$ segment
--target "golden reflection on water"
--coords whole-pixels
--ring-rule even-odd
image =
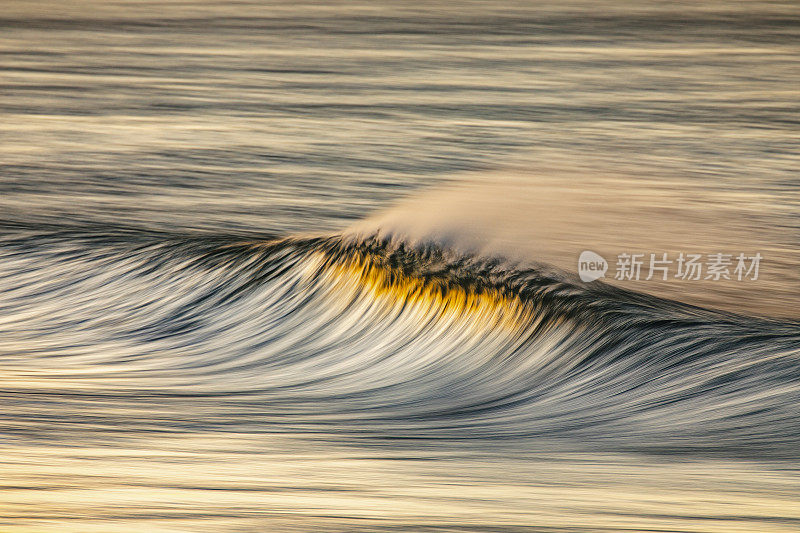
[[[239,433],[213,434],[184,432],[173,436],[129,435],[118,443],[12,447],[4,452],[0,527],[7,532],[50,531],[315,531],[434,530],[485,531],[488,523],[494,531],[580,531],[796,532],[800,513],[796,498],[800,485],[796,473],[777,464],[769,465],[728,460],[676,459],[617,454],[561,453],[555,448],[534,453],[500,447],[478,453],[456,447],[420,446],[406,451],[384,448],[355,450],[295,436]]]
[[[524,305],[518,296],[492,288],[469,289],[443,279],[426,280],[412,275],[407,275],[398,269],[376,264],[367,257],[358,256],[354,259],[334,262],[324,270],[325,275],[332,277],[332,288],[347,293],[357,289],[366,292],[370,298],[391,306],[409,306],[423,313],[435,310],[439,313],[437,318],[445,321],[464,320],[482,329],[491,329],[495,326],[511,329],[518,328],[534,317],[532,311]],[[323,263],[323,258],[318,256],[317,261]],[[342,300],[348,299],[343,295]]]

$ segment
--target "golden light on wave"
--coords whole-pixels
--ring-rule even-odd
[[[441,320],[468,320],[485,328],[497,327],[515,329],[530,323],[533,317],[531,309],[516,295],[493,288],[467,288],[442,277],[427,279],[406,273],[397,268],[385,265],[369,255],[356,254],[344,259],[335,259],[317,252],[314,263],[328,276],[336,290],[358,290],[367,293],[370,297],[390,305],[409,306],[421,311],[435,310]]]

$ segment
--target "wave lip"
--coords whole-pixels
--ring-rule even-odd
[[[800,442],[797,408],[800,397],[800,330],[797,323],[752,318],[703,309],[595,283],[586,285],[544,264],[522,268],[497,259],[461,254],[430,244],[413,246],[372,237],[355,240],[338,237],[295,238],[252,241],[129,234],[61,234],[2,237],[0,275],[7,289],[0,296],[4,316],[0,324],[4,390],[53,398],[76,393],[91,404],[135,406],[159,397],[167,404],[202,397],[207,416],[193,422],[210,426],[243,424],[374,437],[470,440],[560,438],[621,448],[773,454],[790,453]]]

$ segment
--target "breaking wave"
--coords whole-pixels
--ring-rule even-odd
[[[499,259],[460,254],[433,244],[411,246],[374,237],[356,240],[338,236],[246,240],[227,237],[193,237],[126,231],[33,231],[18,227],[0,240],[0,356],[2,397],[19,402],[67,402],[63,424],[109,428],[142,427],[166,432],[173,426],[265,428],[269,430],[337,434],[347,438],[444,439],[484,443],[500,439],[555,439],[625,449],[776,454],[792,453],[800,443],[800,329],[796,323],[722,313],[619,289],[600,283],[585,284],[545,264],[523,267]],[[30,432],[35,409],[5,415],[19,431]],[[193,416],[165,414],[171,403],[194,402]],[[87,403],[109,407],[89,420],[78,415]]]

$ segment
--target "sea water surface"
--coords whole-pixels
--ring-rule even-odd
[[[800,103],[800,13],[795,2],[339,2],[97,1],[55,2],[3,0],[0,16],[0,531],[438,531],[493,532],[666,531],[672,532],[795,531],[800,527],[800,216]],[[763,254],[759,279],[579,281],[576,258],[589,249],[614,262],[619,253]]]

